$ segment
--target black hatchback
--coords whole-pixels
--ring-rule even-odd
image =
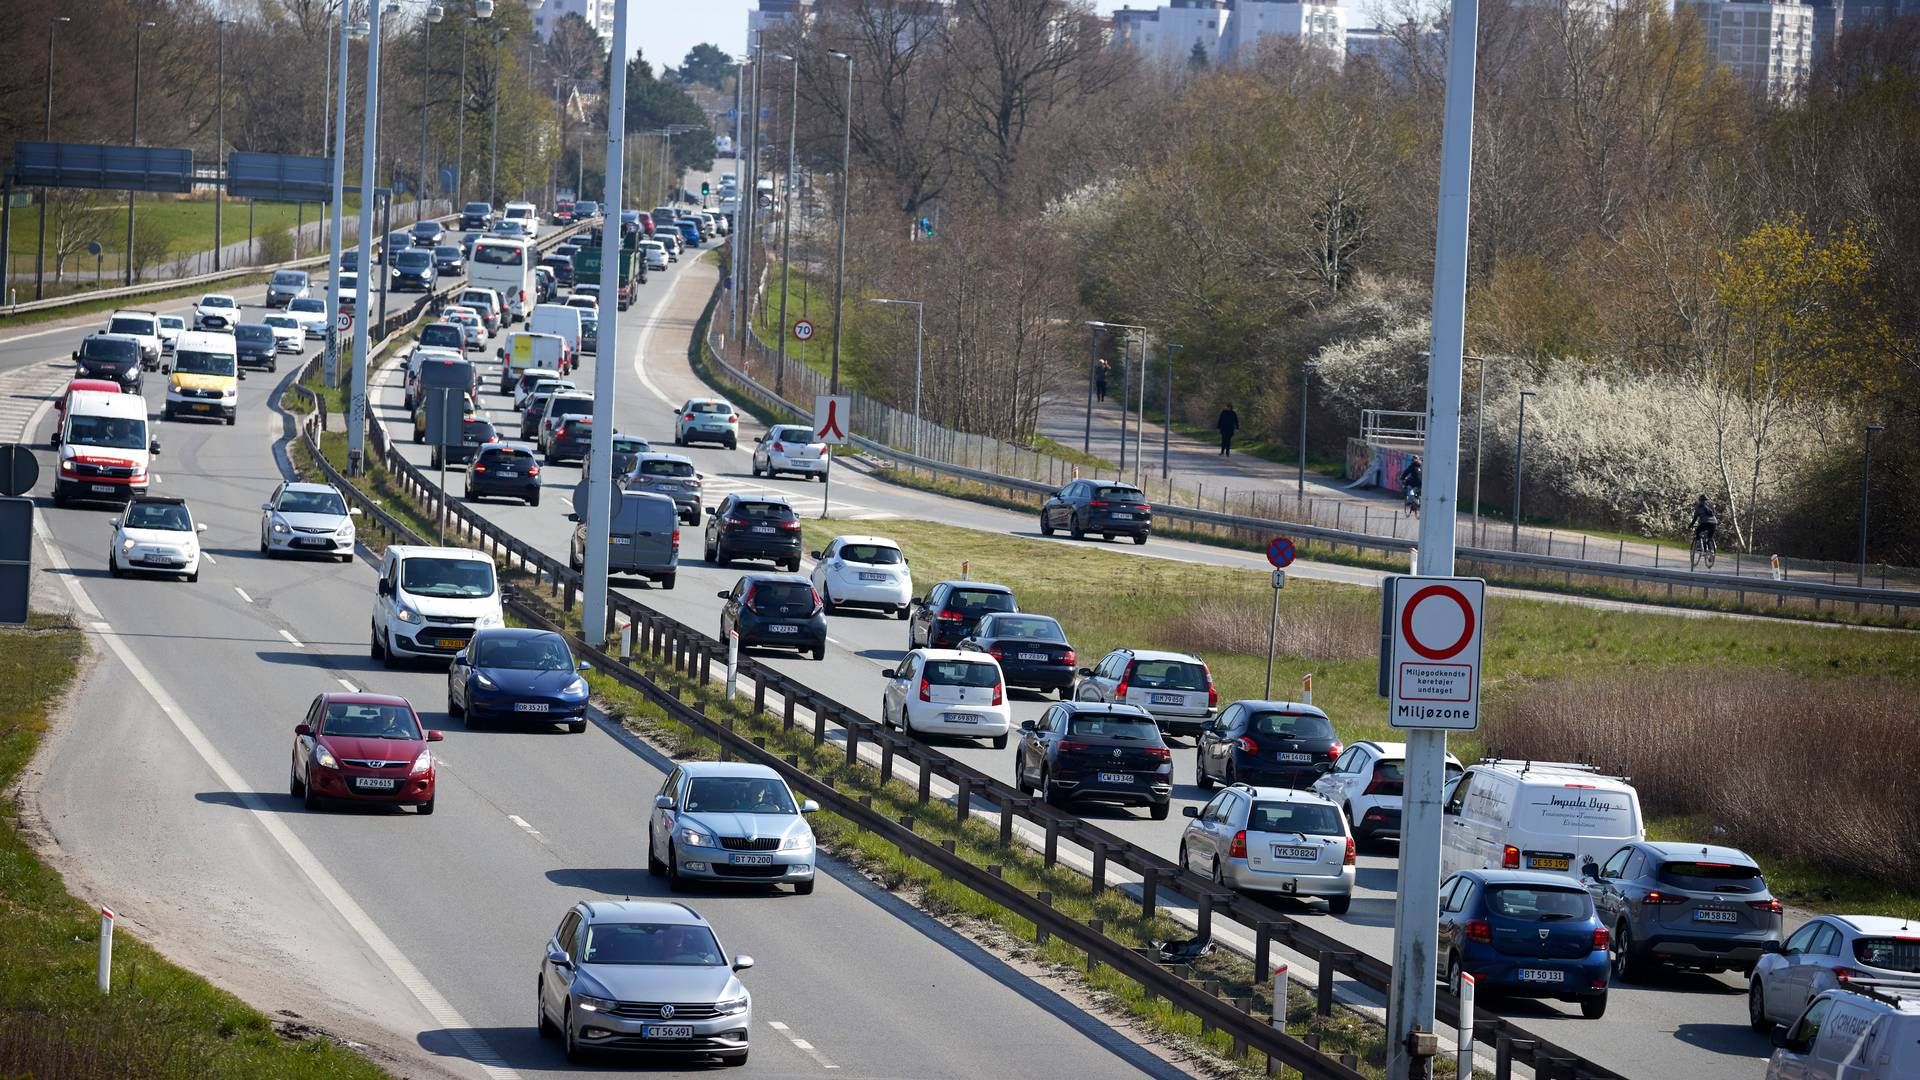
[[[431,248],[441,243],[447,231],[443,224],[434,220],[423,220],[414,224],[410,230],[412,241],[415,246]]]
[[[1148,806],[1153,820],[1169,818],[1173,776],[1171,755],[1152,716],[1134,705],[1063,702],[1050,706],[1038,721],[1023,721],[1015,762],[1017,786],[1024,795],[1040,790],[1049,804],[1061,806],[1080,800],[1132,806]]]
[[[827,628],[823,603],[808,579],[790,574],[744,574],[731,589],[718,591],[718,597],[726,601],[720,617],[719,640],[726,641],[730,632],[738,632],[740,647],[777,647],[812,653],[813,660],[825,659]]]
[[[1003,585],[973,581],[944,581],[935,585],[925,597],[913,599],[908,616],[908,648],[954,648],[962,640],[973,633],[982,618],[990,614],[1018,612],[1019,607],[1011,589]]]
[[[1075,679],[1076,653],[1057,621],[1047,616],[1022,613],[997,613],[981,617],[972,634],[958,642],[958,649],[988,653],[999,662],[1007,686],[1057,692],[1063,700],[1069,695]]]
[[[238,364],[243,367],[249,366],[262,367],[271,372],[277,369],[278,348],[272,327],[263,324],[240,323],[233,328]]]
[[[534,454],[527,448],[496,442],[481,446],[473,458],[466,475],[464,497],[469,500],[485,497],[503,497],[523,500],[529,506],[539,506],[541,483],[541,468]]]
[[[1151,532],[1152,510],[1143,491],[1131,485],[1082,479],[1071,482],[1044,503],[1040,512],[1040,531],[1050,537],[1056,530],[1064,529],[1075,539],[1082,539],[1089,533],[1102,534],[1110,541],[1117,536],[1130,536],[1136,544],[1145,544]]]
[[[1197,784],[1204,790],[1217,782],[1224,784],[1244,783],[1302,788],[1311,786],[1327,764],[1336,760],[1344,749],[1325,713],[1313,706],[1295,702],[1252,700],[1234,702],[1221,709],[1214,721],[1197,736],[1196,765]]]
[[[573,261],[570,257],[562,255],[548,255],[540,260],[539,265],[547,267],[554,274],[557,284],[562,287],[571,288],[575,282],[574,266]]]
[[[459,444],[442,448],[437,446],[432,450],[432,467],[440,467],[443,456],[447,466],[468,465],[475,459],[482,448],[499,442],[499,436],[494,427],[489,421],[473,417],[462,418]]]
[[[738,559],[768,560],[795,573],[799,569],[802,544],[800,521],[791,506],[776,496],[749,496],[733,494],[727,496],[709,517],[705,530],[704,554],[708,561],[723,567]]]

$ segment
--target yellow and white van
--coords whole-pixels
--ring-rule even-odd
[[[223,420],[230,426],[237,421],[237,382],[246,376],[238,367],[236,343],[233,334],[203,331],[184,331],[178,339],[171,364],[161,367],[168,378],[163,418],[169,420],[191,417]]]

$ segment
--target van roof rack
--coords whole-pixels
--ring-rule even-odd
[[[1840,988],[1848,989],[1897,1006],[1920,1005],[1920,979],[1880,978],[1849,978],[1840,983]]]
[[[1523,774],[1536,769],[1560,772],[1576,772],[1619,781],[1623,783],[1630,783],[1631,779],[1622,767],[1619,773],[1609,773],[1593,763],[1492,757],[1482,758],[1480,764],[1516,769]]]

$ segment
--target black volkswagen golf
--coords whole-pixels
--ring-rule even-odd
[[[741,577],[732,589],[717,592],[725,602],[720,620],[719,637],[724,642],[730,632],[738,631],[740,647],[777,647],[812,653],[813,660],[825,659],[827,626],[821,599],[808,579],[794,574],[748,574]]]

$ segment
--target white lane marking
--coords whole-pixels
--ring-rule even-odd
[[[839,1067],[818,1050],[808,1041],[795,1035],[786,1023],[777,1021],[769,1021],[768,1026],[781,1034],[797,1048],[803,1051],[824,1069],[838,1069]]]
[[[281,629],[277,633],[296,648],[304,648],[305,646],[287,630]]]
[[[344,679],[336,679],[336,682],[343,687],[346,692],[351,693],[358,693],[360,692],[354,684]]]
[[[111,632],[111,627],[109,623],[102,621],[90,622],[90,628],[96,632],[104,634]]]
[[[209,564],[217,564],[216,558],[209,553],[202,551],[201,558]]]
[[[518,815],[508,814],[508,819],[540,843],[549,846],[549,842],[538,830],[534,828],[525,820]]]
[[[657,398],[671,408],[676,408],[682,403],[670,397],[653,381],[646,371],[645,359],[649,343],[661,313],[685,276],[675,275],[647,318],[638,342],[632,364],[632,369],[643,385]],[[617,339],[614,344],[617,351]]]
[[[254,604],[253,598],[242,588],[235,586],[234,590],[240,597],[243,601],[249,604]]]
[[[518,1075],[416,967],[318,859],[249,785],[119,637],[103,634],[102,640],[201,758],[219,782],[235,793],[259,824],[349,926],[440,1027],[449,1031],[455,1044],[493,1080],[518,1080]],[[35,529],[50,562],[66,582],[77,607],[98,619],[99,610],[69,569],[42,517],[36,517]]]

